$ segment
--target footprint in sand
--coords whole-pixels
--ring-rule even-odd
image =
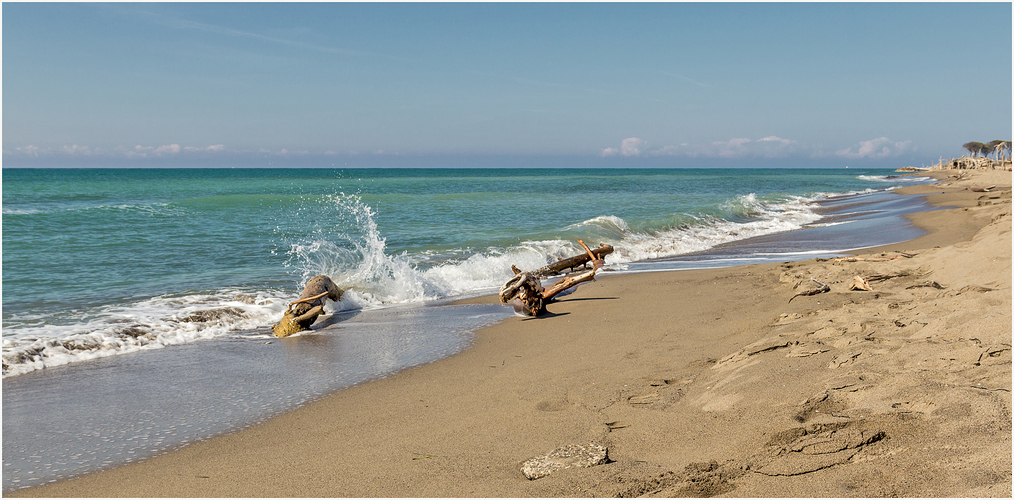
[[[536,408],[541,411],[550,412],[562,411],[568,409],[572,405],[570,402],[561,400],[552,400],[550,401],[543,401],[537,404]]]
[[[847,462],[860,452],[865,446],[884,440],[887,436],[886,432],[867,422],[860,420],[834,424],[811,425],[805,428],[792,429],[776,434],[768,444],[766,449],[751,459],[750,469],[754,472],[770,476],[792,476],[804,474],[831,467]]]
[[[664,378],[651,381],[648,388],[641,389],[636,392],[624,394],[623,396],[628,404],[636,408],[643,408],[655,410],[664,410],[673,405],[682,399],[684,392],[684,387],[692,382],[691,380],[679,378]]]

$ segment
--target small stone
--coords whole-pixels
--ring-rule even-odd
[[[522,473],[530,480],[542,478],[558,470],[575,467],[590,467],[608,462],[607,449],[603,446],[592,443],[582,445],[567,445],[556,449],[543,456],[536,457],[523,462],[521,469]]]

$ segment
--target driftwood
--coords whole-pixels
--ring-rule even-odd
[[[534,275],[543,277],[561,274],[565,270],[572,270],[580,266],[585,266],[589,261],[600,260],[615,250],[611,245],[601,244],[597,249],[590,250],[585,246],[587,253],[560,260],[556,262],[543,267],[533,272]]]
[[[964,157],[949,160],[946,162],[941,158],[938,164],[931,167],[931,170],[966,169],[991,170],[1005,170],[1010,171],[1012,163],[1009,158],[999,160],[995,160],[987,157]]]
[[[290,303],[282,318],[272,329],[275,336],[280,337],[285,337],[301,331],[307,330],[323,312],[323,307],[327,299],[338,302],[344,292],[328,277],[321,274],[310,279],[305,286],[300,298]]]
[[[897,252],[897,255],[891,256],[867,257],[839,257],[832,259],[835,262],[858,262],[862,261],[871,262],[888,261],[900,258],[911,258],[918,254],[916,254],[901,252]]]
[[[944,286],[935,281],[927,281],[927,282],[916,284],[906,287],[906,289],[911,289],[915,288],[926,287],[940,289],[944,289]]]
[[[854,276],[853,280],[850,286],[850,290],[873,291],[868,281],[862,277],[857,275],[858,276]]]
[[[874,274],[867,277],[866,279],[871,282],[875,282],[884,281],[895,278],[911,276],[912,272],[910,271],[898,271],[900,272],[885,274]]]
[[[561,293],[579,284],[593,280],[597,271],[604,265],[604,260],[596,255],[582,240],[577,240],[586,251],[586,254],[562,260],[533,272],[525,272],[512,265],[512,269],[515,275],[502,286],[499,295],[500,301],[505,304],[512,303],[516,312],[528,316],[537,316],[545,311],[545,304]],[[540,273],[548,270],[557,272],[582,265],[588,262],[593,264],[590,270],[565,276],[559,281],[548,288],[543,287],[539,279]],[[603,245],[596,249],[603,255],[613,252],[613,248],[607,245]]]
[[[797,294],[790,298],[789,301],[790,302],[795,298],[801,296],[810,296],[828,292],[830,291],[830,287],[827,285],[813,278],[809,278],[814,282],[821,286],[816,289],[808,290]]]
[[[533,273],[523,272],[512,266],[516,274],[502,286],[499,295],[500,301],[505,304],[514,302],[515,311],[528,316],[535,316],[544,311],[543,287],[538,279]]]
[[[991,185],[991,186],[980,188],[968,188],[970,191],[975,192],[989,192],[997,186],[995,185]]]

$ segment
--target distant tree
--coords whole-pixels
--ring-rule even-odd
[[[1002,142],[999,147],[1000,151],[1000,160],[1011,159],[1012,145],[1012,141],[1008,140]]]
[[[965,143],[962,147],[970,153],[970,155],[974,157],[979,155],[988,150],[986,145],[980,142],[971,142]]]
[[[986,154],[987,156],[991,154],[995,155],[995,159],[1000,162],[1002,151],[1002,147],[1005,141],[1001,140],[993,140],[986,144],[987,153]]]

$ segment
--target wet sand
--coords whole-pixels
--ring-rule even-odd
[[[241,496],[245,497],[594,496],[1011,496],[1011,172],[939,171],[937,185],[906,187],[907,192],[927,195],[931,203],[957,207],[910,215],[914,222],[931,232],[917,240],[861,252],[852,261],[829,259],[715,269],[610,276],[589,284],[547,308],[551,314],[537,319],[512,318],[479,332],[473,347],[457,355],[338,392],[319,401],[244,430],[203,441],[153,459],[44,486],[17,491],[7,496]],[[587,468],[563,469],[537,480],[525,479],[521,462],[567,444],[605,445],[610,462]],[[856,275],[865,277],[873,291],[849,290]],[[829,293],[797,295],[818,286],[814,279],[830,287]],[[968,188],[997,185],[991,193],[970,192]]]

